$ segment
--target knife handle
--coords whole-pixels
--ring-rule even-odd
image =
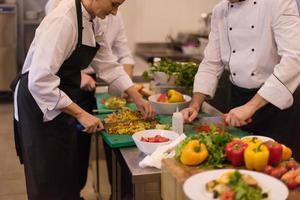
[[[76,125],[76,130],[82,132],[84,132],[85,128],[82,124],[78,123]]]

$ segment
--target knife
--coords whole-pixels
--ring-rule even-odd
[[[201,117],[197,120],[194,122],[197,124],[217,124],[227,126],[227,123],[225,121],[225,116],[223,115],[218,115],[214,116],[209,116]]]

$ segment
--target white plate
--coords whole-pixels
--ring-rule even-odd
[[[218,170],[213,170],[200,173],[190,177],[185,182],[183,186],[184,193],[189,199],[196,200],[214,200],[212,194],[212,193],[206,191],[206,183],[210,181],[218,178],[224,173],[229,171],[233,171],[233,169],[222,169]],[[250,175],[258,181],[259,185],[263,190],[263,192],[268,192],[268,200],[282,200],[287,199],[289,193],[288,189],[285,184],[278,180],[268,175],[261,173],[253,171],[245,170],[239,170],[241,173]]]
[[[271,138],[266,136],[254,135],[251,135],[243,137],[241,139],[251,138],[256,137],[256,138],[261,140],[262,142],[271,141],[275,141],[275,140]]]

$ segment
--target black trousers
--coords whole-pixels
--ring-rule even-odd
[[[253,122],[245,126],[241,127],[245,131],[252,133],[256,135],[262,135],[270,137],[281,143],[285,144],[290,147],[293,151],[293,156],[296,160],[300,160],[300,101],[300,88],[299,86],[293,94],[294,100],[293,105],[289,108],[282,110],[269,103],[265,106],[256,112],[253,117]],[[231,108],[243,105],[247,102],[257,93],[258,89],[246,89],[238,87],[232,84],[231,87]]]

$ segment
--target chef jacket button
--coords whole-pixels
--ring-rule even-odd
[[[256,0],[255,2],[254,0],[254,4],[257,4]]]
[[[231,52],[235,53],[237,51],[234,50]]]
[[[251,76],[254,76],[255,75],[253,71],[251,74]]]
[[[233,6],[235,5],[231,5],[231,8],[235,7]]]
[[[229,29],[231,32],[232,28],[232,27],[230,27]]]
[[[231,74],[234,76],[237,74],[235,73]]]
[[[254,29],[254,25],[252,25],[251,28]]]
[[[250,50],[253,52],[256,50],[254,48]]]

